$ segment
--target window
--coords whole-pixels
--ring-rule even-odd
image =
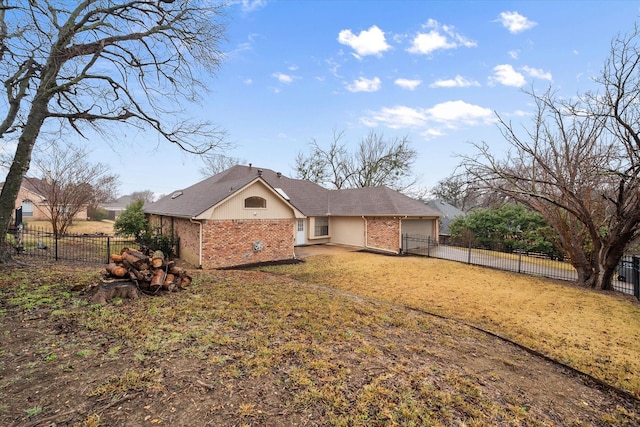
[[[297,222],[297,231],[299,232],[303,232],[304,230],[304,219],[298,219]]]
[[[26,199],[22,201],[22,216],[25,217],[33,217],[33,215],[34,209],[33,204],[30,200]]]
[[[247,208],[266,208],[266,199],[265,199],[261,197],[253,196],[254,197],[249,197],[244,200],[244,207]]]
[[[316,237],[321,236],[328,236],[329,234],[329,230],[328,217],[316,217],[315,220],[315,227],[314,234]]]

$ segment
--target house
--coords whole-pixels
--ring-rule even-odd
[[[449,225],[458,217],[466,215],[466,213],[441,199],[433,199],[425,202],[427,205],[441,212],[440,223],[439,242],[445,244],[449,244],[450,236]]]
[[[132,196],[126,195],[118,198],[110,202],[104,203],[99,206],[107,212],[107,219],[111,220],[115,220],[129,205],[135,201]]]
[[[15,210],[21,208],[22,222],[35,221],[48,221],[50,218],[50,206],[45,196],[41,195],[38,190],[40,178],[26,177],[23,180],[15,202]],[[87,207],[83,207],[74,217],[74,219],[87,219]],[[1,188],[4,183],[0,183],[0,190]],[[17,220],[14,217],[13,221]]]
[[[298,245],[325,244],[340,244],[397,254],[401,246],[401,233],[430,235],[437,240],[439,212],[418,201],[385,187],[330,190],[306,180],[292,179],[271,170],[238,165],[145,206],[144,210],[153,226],[163,234],[172,234],[180,239],[180,259],[205,268],[219,268],[295,258],[294,247]]]

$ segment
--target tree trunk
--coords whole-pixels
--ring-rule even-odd
[[[10,261],[12,257],[11,250],[6,244],[6,232],[10,224],[11,219],[20,188],[24,177],[29,169],[32,154],[34,146],[47,113],[47,105],[50,99],[41,94],[46,91],[41,88],[32,103],[29,115],[21,133],[13,160],[0,193],[0,252],[0,262],[6,262]]]

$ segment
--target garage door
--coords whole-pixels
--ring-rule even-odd
[[[419,235],[423,236],[432,237],[433,231],[433,219],[402,219],[401,230],[402,234]]]

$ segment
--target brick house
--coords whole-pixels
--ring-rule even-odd
[[[294,246],[317,244],[341,244],[398,254],[402,233],[428,235],[437,241],[440,213],[427,205],[386,187],[376,187],[336,190],[326,189],[310,181],[293,179],[268,169],[237,165],[190,187],[177,191],[151,204],[145,205],[144,209],[153,227],[165,234],[173,234],[180,239],[180,257],[185,261],[204,268],[220,268],[295,258]]]
[[[22,208],[22,218],[23,222],[46,220],[50,220],[50,212],[49,214],[50,205],[45,196],[41,195],[37,190],[39,179],[35,178],[25,177],[23,180],[15,202],[15,209]],[[87,219],[87,207],[83,207],[74,217],[74,219]],[[0,183],[1,190],[3,183]]]

